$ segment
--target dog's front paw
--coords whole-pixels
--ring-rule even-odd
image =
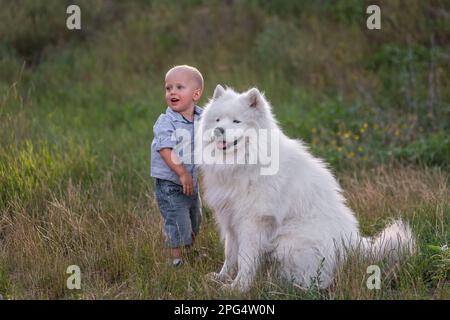
[[[228,283],[226,284],[222,284],[220,288],[220,292],[221,291],[224,293],[229,293],[235,290],[236,290],[236,286],[232,283]]]
[[[250,285],[249,282],[239,281],[240,280],[235,280],[230,283],[221,285],[221,289],[224,293],[225,292],[237,291],[242,293],[246,292],[250,289]]]
[[[209,272],[205,277],[207,280],[215,282],[224,282],[229,281],[232,279],[226,274],[219,273],[213,272]]]
[[[215,272],[209,272],[211,273],[207,273],[204,277],[207,281],[218,281],[219,277],[219,274]]]

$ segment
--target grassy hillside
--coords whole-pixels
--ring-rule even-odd
[[[218,239],[210,212],[205,208],[206,218],[198,243],[198,251],[182,272],[167,268],[165,252],[162,248],[161,220],[153,195],[153,184],[149,174],[149,156],[153,122],[164,109],[163,76],[172,65],[184,63],[198,66],[207,82],[201,105],[205,104],[217,82],[243,91],[255,85],[265,93],[283,129],[289,136],[306,140],[314,153],[329,162],[346,191],[350,206],[356,211],[364,233],[370,235],[382,229],[389,217],[401,216],[410,221],[419,239],[419,253],[394,273],[386,271],[382,291],[371,291],[364,287],[366,262],[355,256],[342,271],[334,287],[323,292],[312,288],[306,292],[294,287],[278,283],[262,271],[258,285],[245,298],[355,298],[410,299],[449,298],[449,258],[450,218],[449,185],[450,153],[450,55],[450,7],[446,1],[393,0],[376,2],[381,8],[382,30],[367,30],[365,9],[372,1],[352,0],[330,1],[201,1],[118,1],[104,0],[64,1],[0,0],[0,192],[0,295],[9,298],[217,298],[229,296],[202,278],[205,273],[218,269],[223,258],[223,249]],[[66,6],[77,3],[82,11],[82,31],[69,31],[66,27]],[[81,290],[67,290],[65,269],[72,264],[80,265],[83,277]]]

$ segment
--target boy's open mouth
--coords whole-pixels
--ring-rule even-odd
[[[177,102],[180,100],[177,98],[171,98],[171,100],[169,101],[173,102]]]

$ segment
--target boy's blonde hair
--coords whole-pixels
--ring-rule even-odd
[[[172,72],[179,71],[185,71],[190,73],[198,86],[203,91],[204,84],[204,80],[202,75],[198,69],[192,66],[186,65],[178,65],[173,67],[167,72],[165,77],[167,78],[168,74]]]

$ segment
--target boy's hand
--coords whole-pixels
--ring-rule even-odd
[[[193,194],[194,192],[193,180],[192,176],[188,173],[183,165],[179,160],[176,154],[169,148],[164,148],[159,151],[162,158],[166,163],[179,177],[183,187],[183,193],[189,196]],[[176,163],[172,160],[177,159]]]
[[[183,193],[186,195],[190,196],[193,194],[194,188],[193,184],[193,180],[192,176],[188,173],[184,173],[179,177],[183,187]]]

